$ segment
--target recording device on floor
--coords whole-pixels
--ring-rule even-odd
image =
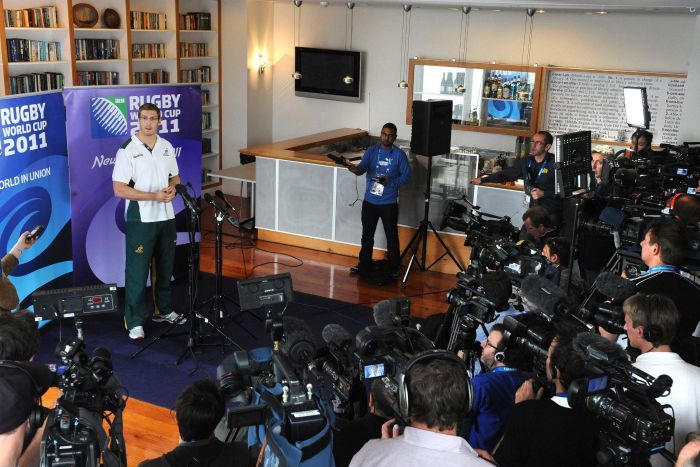
[[[25,238],[25,242],[27,243],[31,243],[33,241],[37,240],[45,230],[45,226],[43,225],[37,225],[32,230],[29,235]]]

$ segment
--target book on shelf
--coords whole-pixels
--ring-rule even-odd
[[[201,91],[202,105],[209,105],[210,101],[210,91],[207,89],[202,89]]]
[[[47,72],[41,73],[34,73],[18,75],[9,77],[10,90],[10,94],[19,94],[62,89],[64,86],[64,77],[63,73]]]
[[[211,30],[211,14],[207,12],[188,12],[179,16],[179,29],[184,30]]]
[[[116,39],[75,39],[76,60],[94,60],[119,59],[120,55],[120,42]]]
[[[47,28],[57,28],[59,24],[57,8],[54,6],[41,6],[43,7],[29,8],[18,10],[4,9],[4,21],[5,27],[24,27]]]
[[[207,154],[212,152],[212,143],[211,138],[202,138],[201,143],[202,141],[202,154]]]
[[[211,67],[207,66],[203,66],[195,69],[186,69],[180,70],[179,74],[180,82],[187,83],[202,83],[211,82]]]
[[[8,62],[36,62],[61,61],[61,42],[52,42],[14,38],[6,39],[8,58]]]
[[[201,57],[208,56],[209,52],[209,43],[196,43],[180,42],[179,46],[180,52],[180,57]]]
[[[130,29],[157,30],[167,30],[167,25],[166,14],[162,13],[158,13],[135,11],[130,11]]]
[[[147,43],[145,44],[132,44],[132,52],[131,57],[136,59],[143,58],[166,58],[166,47],[164,43]]]
[[[211,112],[202,112],[202,118],[201,116],[202,124],[202,130],[207,130],[212,128],[212,125]]]
[[[155,70],[148,72],[133,72],[133,84],[162,84],[170,82],[169,77],[169,72],[164,70]]]
[[[80,86],[103,85],[119,85],[119,72],[103,71],[77,71],[77,81],[76,85]]]

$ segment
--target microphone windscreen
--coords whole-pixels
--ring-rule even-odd
[[[189,194],[186,187],[185,186],[181,184],[176,184],[175,187],[176,192],[181,195],[185,194]]]
[[[209,203],[214,203],[214,200],[210,193],[204,193],[203,198],[204,196],[205,201]]]
[[[351,334],[342,326],[338,324],[332,323],[327,325],[323,328],[322,333],[323,341],[327,344],[333,344],[337,346],[342,346],[348,341],[352,342],[353,338]]]
[[[215,189],[215,196],[219,197],[217,198],[225,199],[223,192],[221,190],[217,189],[216,191]]]
[[[316,353],[316,347],[313,340],[313,334],[306,322],[299,318],[293,317],[284,317],[283,320],[284,339],[281,347],[281,352],[285,355],[295,364],[299,365],[303,364]]]
[[[522,298],[528,302],[535,309],[530,311],[538,311],[550,315],[554,314],[557,305],[566,299],[563,291],[555,284],[542,276],[536,275],[529,275],[522,280],[520,293]]]
[[[572,345],[575,352],[584,360],[589,361],[594,359],[591,355],[592,350],[596,351],[605,355],[610,362],[629,362],[628,357],[625,351],[617,344],[609,341],[598,334],[593,333],[583,332],[574,337]]]
[[[636,293],[635,286],[633,282],[622,277],[610,271],[605,271],[599,275],[595,286],[597,291],[616,302],[625,300]]]
[[[376,325],[381,327],[392,326],[396,326],[395,317],[395,305],[393,301],[386,299],[388,300],[383,300],[375,304],[373,308],[373,315]]]

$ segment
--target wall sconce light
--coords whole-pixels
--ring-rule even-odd
[[[263,75],[265,73],[266,69],[270,66],[266,59],[265,58],[261,52],[258,56],[258,64],[257,62],[258,67],[258,71],[259,75]]]

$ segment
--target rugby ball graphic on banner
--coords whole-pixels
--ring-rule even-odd
[[[126,99],[123,97],[100,97],[91,99],[91,116],[92,114],[91,128],[92,138],[106,138],[118,136],[127,136],[128,132],[128,127],[126,109]]]

